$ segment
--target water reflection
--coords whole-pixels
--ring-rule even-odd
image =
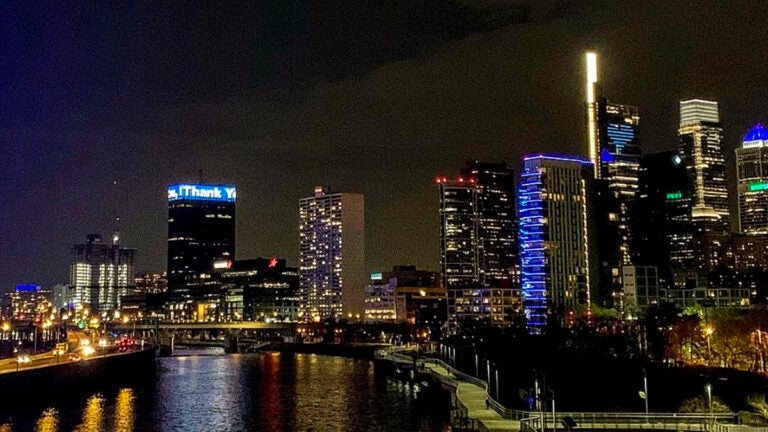
[[[100,393],[92,396],[87,400],[85,408],[83,412],[82,420],[81,424],[76,427],[74,431],[77,432],[99,432],[103,429],[102,425],[104,418],[104,405],[105,399]]]
[[[48,408],[43,411],[40,418],[37,422],[35,430],[37,432],[58,432],[59,426],[58,411],[54,408]]]
[[[156,381],[128,387],[105,389],[96,393],[75,395],[38,405],[22,404],[10,409],[0,406],[0,432],[138,432],[149,431],[170,432],[196,430],[290,432],[295,431],[332,432],[350,432],[363,430],[402,431],[440,431],[448,410],[447,395],[433,389],[393,379],[379,373],[372,362],[345,358],[298,354],[263,353],[254,355],[209,356],[161,359]]]
[[[119,390],[116,400],[115,409],[115,425],[114,430],[117,432],[132,432],[134,429],[134,393],[132,389],[128,388],[124,388]]]

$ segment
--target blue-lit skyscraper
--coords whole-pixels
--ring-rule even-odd
[[[760,124],[756,124],[744,137],[741,148],[735,148],[736,161],[739,220],[739,232],[743,234],[755,235],[760,234],[768,234],[768,131]]]
[[[523,304],[529,332],[541,333],[547,324],[549,314],[561,320],[575,311],[577,305],[590,303],[594,261],[589,238],[589,221],[588,202],[593,175],[593,165],[586,159],[549,155],[525,156],[521,182],[518,193],[519,236],[521,264],[521,281]]]

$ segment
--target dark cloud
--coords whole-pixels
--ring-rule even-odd
[[[433,176],[454,173],[467,157],[517,162],[522,154],[534,151],[583,151],[582,53],[587,46],[600,50],[603,88],[614,101],[640,105],[645,150],[671,149],[675,141],[678,99],[700,95],[720,99],[729,147],[733,147],[748,126],[766,115],[768,71],[761,56],[768,44],[760,34],[762,9],[751,2],[689,2],[551,1],[404,1],[217,3],[122,4],[107,10],[95,5],[71,10],[59,5],[47,11],[36,5],[1,11],[0,35],[5,63],[0,70],[0,179],[0,288],[27,281],[67,282],[68,248],[90,232],[109,232],[115,210],[121,217],[124,243],[138,248],[140,269],[164,268],[166,227],[164,186],[177,180],[196,180],[201,168],[206,179],[238,184],[238,256],[279,255],[297,263],[297,203],[317,184],[366,195],[368,268],[383,269],[402,262],[438,269],[437,196]]]

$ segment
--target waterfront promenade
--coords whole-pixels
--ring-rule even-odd
[[[413,366],[415,361],[416,370],[420,373],[426,373],[438,381],[444,386],[453,389],[455,396],[455,405],[459,408],[451,412],[451,421],[454,427],[464,430],[470,430],[496,432],[512,432],[521,430],[521,423],[519,419],[504,418],[499,412],[510,411],[488,397],[485,382],[457,371],[441,361],[435,359],[414,357],[415,353],[409,354],[408,350],[398,349],[378,350],[377,358],[384,359],[403,366]]]
[[[443,387],[453,391],[455,408],[451,413],[451,420],[454,430],[488,432],[536,432],[542,430],[542,422],[546,430],[555,432],[559,429],[564,431],[577,427],[582,430],[600,429],[630,431],[655,431],[668,430],[672,431],[723,432],[768,432],[767,427],[752,427],[739,424],[734,413],[676,413],[574,412],[540,413],[536,411],[523,411],[506,408],[489,396],[486,382],[475,377],[463,373],[437,359],[418,356],[414,350],[393,347],[385,350],[379,350],[376,355],[377,359],[389,361],[403,368],[413,368],[416,374],[426,374],[438,382]]]
[[[521,431],[521,420],[505,419],[493,408],[503,408],[497,403],[488,399],[486,387],[472,382],[464,381],[438,362],[429,360],[420,360],[422,371],[428,372],[442,382],[451,385],[455,384],[456,405],[460,408],[454,412],[452,421],[457,424],[466,423],[467,429],[493,432],[500,431]]]

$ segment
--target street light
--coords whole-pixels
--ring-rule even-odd
[[[552,405],[552,411],[553,427],[553,431],[556,431],[557,423],[556,419],[555,398],[555,392],[551,389],[549,389],[548,392],[551,393]]]
[[[715,330],[712,326],[707,326],[704,330],[707,342],[707,366],[711,365],[711,346],[710,341],[711,337]]]
[[[713,416],[712,395],[712,387],[710,383],[706,384],[706,388],[708,399],[708,403],[710,415],[710,419],[711,423],[715,423],[713,422],[714,416]]]
[[[645,413],[647,414],[649,413],[648,392],[647,374],[645,368],[643,368],[643,376],[644,390],[643,397],[645,405]]]

